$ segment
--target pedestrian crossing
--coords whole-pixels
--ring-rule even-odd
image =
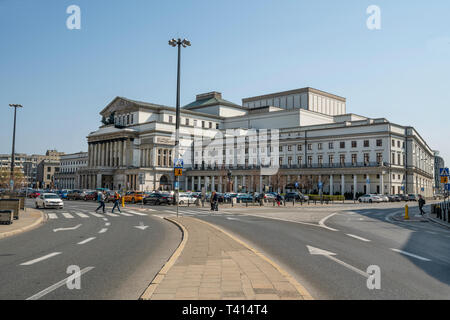
[[[122,210],[121,212],[116,211],[115,213],[108,212],[102,213],[91,212],[84,210],[83,212],[79,211],[68,212],[64,211],[60,212],[61,211],[47,213],[48,218],[49,220],[64,219],[73,219],[78,218],[85,219],[92,218],[96,218],[115,217],[113,218],[122,217],[145,216],[147,216],[147,214],[139,212],[133,211],[126,211]]]

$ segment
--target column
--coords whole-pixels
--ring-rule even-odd
[[[262,180],[263,178],[261,174],[259,177],[259,193],[262,193]]]
[[[93,145],[89,143],[89,147],[88,150],[89,148],[88,159],[89,165],[87,166],[92,167],[93,151]]]
[[[380,175],[380,193],[384,195],[385,191],[384,190],[384,174],[383,171]]]
[[[188,176],[185,176],[185,186],[184,191],[187,191],[188,189]]]
[[[195,176],[192,176],[191,179],[191,191],[195,191]]]
[[[99,166],[100,150],[100,146],[97,142],[95,145],[95,162],[94,166],[97,167]]]
[[[126,166],[128,165],[128,161],[126,153],[127,141],[129,140],[125,140],[124,142],[123,140],[123,148],[122,152],[123,160],[123,165]]]
[[[219,178],[219,192],[222,193],[223,191],[223,185],[222,187],[223,182],[223,178],[221,175]]]
[[[242,185],[243,187],[246,186],[246,177],[244,174],[242,177]],[[245,191],[248,192],[248,190],[246,187]]]
[[[354,201],[356,199],[357,187],[357,174],[354,174],[353,181],[354,179],[353,183],[354,187],[353,190],[354,188],[353,193],[353,197]]]
[[[198,176],[198,191],[201,191],[201,176]]]
[[[208,192],[209,188],[208,189],[209,180],[209,176],[205,176],[205,182],[204,180],[205,186],[205,192]]]
[[[108,167],[112,167],[112,142],[108,142]]]
[[[235,176],[234,191],[236,193],[238,189],[237,190],[238,186],[238,178],[239,177]]]
[[[330,195],[333,195],[334,193],[334,186],[333,175],[330,175],[330,184],[329,191]]]
[[[341,195],[344,195],[345,193],[345,176],[343,173],[341,176]]]
[[[215,176],[210,177],[212,178],[211,181],[211,191],[216,191],[215,186]]]
[[[366,185],[366,193],[369,194],[370,194],[371,190],[370,189],[370,176],[371,175],[367,174]]]
[[[250,182],[250,186],[249,190],[252,192],[256,191],[254,189],[254,177],[255,176],[251,175]]]

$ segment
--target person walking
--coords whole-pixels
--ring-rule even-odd
[[[211,195],[210,201],[211,207],[211,211],[218,211],[218,197],[216,192],[214,190]]]
[[[423,216],[425,213],[423,209],[423,207],[426,203],[426,202],[422,196],[423,195],[419,195],[418,206],[419,204],[420,214]]]
[[[117,207],[118,210],[120,214],[121,211],[120,208],[120,201],[121,197],[119,193],[117,192],[115,192],[114,197],[114,205],[112,209],[112,213],[114,213],[114,209]]]
[[[276,199],[278,206],[280,206],[281,199],[281,195],[278,193],[277,192]]]
[[[97,199],[100,204],[98,208],[94,211],[97,212],[98,212],[98,210],[102,208],[104,214],[105,212],[105,200],[106,196],[105,198],[104,192],[99,191],[98,194]]]

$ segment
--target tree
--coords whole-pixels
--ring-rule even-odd
[[[20,168],[16,167],[14,169],[14,179],[13,177],[14,184],[14,188],[17,189],[22,187],[23,186],[27,186],[27,180],[24,174]],[[8,168],[0,168],[0,188],[9,189],[10,187],[10,169]]]

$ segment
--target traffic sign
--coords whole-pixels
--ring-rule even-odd
[[[440,176],[449,176],[449,168],[440,168]]]
[[[319,181],[318,185],[319,189],[322,189],[323,186],[323,182]]]
[[[299,185],[297,181],[295,184],[295,188],[298,189]]]
[[[446,183],[448,184],[445,184],[445,189],[446,191],[450,191],[450,184]]]
[[[179,188],[179,182],[177,181],[175,181],[175,185],[174,186],[177,191]]]
[[[174,170],[175,176],[182,176],[182,169],[180,168],[175,168]]]
[[[449,177],[447,176],[441,176],[441,183],[444,184],[448,184],[449,182]]]
[[[184,166],[184,164],[183,159],[179,158],[178,158],[174,160],[174,168],[181,168],[181,170]]]

